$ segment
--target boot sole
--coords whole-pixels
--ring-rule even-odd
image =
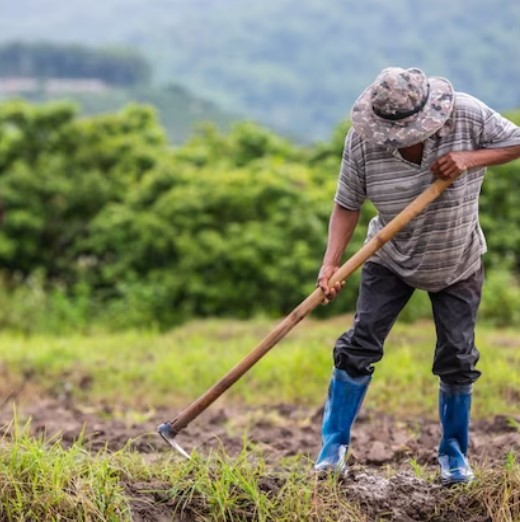
[[[330,477],[334,477],[338,479],[345,478],[346,474],[346,468],[339,469],[335,467],[329,467],[331,468],[319,469],[313,469],[312,471],[314,476],[319,480],[326,480]]]
[[[441,485],[444,487],[448,488],[453,487],[459,485],[466,486],[472,483],[474,479],[475,478],[468,478],[470,479],[457,480],[441,479]]]

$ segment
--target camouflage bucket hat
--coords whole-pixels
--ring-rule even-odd
[[[454,100],[453,87],[449,81],[440,77],[427,77],[423,71],[416,68],[406,69],[391,67],[383,70],[372,84],[359,97],[352,108],[351,117],[354,130],[369,142],[389,147],[402,148],[421,142],[442,128],[450,116],[453,109]]]

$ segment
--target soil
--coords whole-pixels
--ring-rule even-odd
[[[433,474],[436,470],[436,449],[440,434],[437,422],[425,419],[397,419],[385,414],[370,411],[361,414],[353,428],[349,472],[341,485],[342,491],[347,499],[361,505],[370,520],[435,520],[436,507],[445,494],[441,486],[421,478],[412,468],[412,460],[427,473]],[[244,432],[249,442],[262,449],[267,461],[275,467],[281,457],[301,455],[303,465],[310,468],[319,449],[321,412],[285,404],[281,404],[268,408],[211,407],[177,437],[177,441],[189,452],[194,449],[205,455],[215,448],[223,448],[230,457],[238,455],[243,449]],[[116,417],[120,414],[107,408],[93,408],[54,399],[43,399],[18,408],[17,415],[19,423],[31,418],[30,430],[33,435],[44,434],[48,437],[60,436],[65,447],[69,446],[81,436],[92,451],[104,448],[115,451],[125,447],[130,447],[152,459],[159,453],[170,452],[171,448],[155,433],[155,426],[176,415],[171,411],[159,411],[142,417],[139,421]],[[487,466],[502,464],[507,453],[513,451],[520,457],[520,433],[504,416],[498,416],[493,419],[472,422],[470,454],[472,464]],[[172,520],[172,506],[155,491],[168,490],[167,484],[152,484],[128,483],[128,490],[134,500],[135,520]],[[0,412],[0,424],[8,436],[10,431],[9,423],[12,419],[12,407],[4,404]],[[266,477],[267,488],[277,488],[276,480]],[[485,517],[464,520],[485,521]]]

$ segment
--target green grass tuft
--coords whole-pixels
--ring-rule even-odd
[[[112,456],[106,453],[93,456],[83,449],[80,443],[76,443],[68,450],[64,450],[58,441],[46,443],[41,439],[30,438],[25,431],[15,433],[12,440],[3,438],[0,444],[0,519],[9,521],[28,520],[46,521],[55,520],[75,521],[82,520],[98,520],[115,521],[129,519],[130,505],[119,477],[120,472]]]

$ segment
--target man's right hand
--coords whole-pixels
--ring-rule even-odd
[[[338,266],[329,265],[323,264],[318,274],[317,285],[320,289],[321,288],[324,294],[324,298],[322,304],[327,304],[331,301],[335,299],[338,293],[340,292],[344,285],[344,282],[338,282],[333,285],[329,286],[329,280],[338,269]]]

